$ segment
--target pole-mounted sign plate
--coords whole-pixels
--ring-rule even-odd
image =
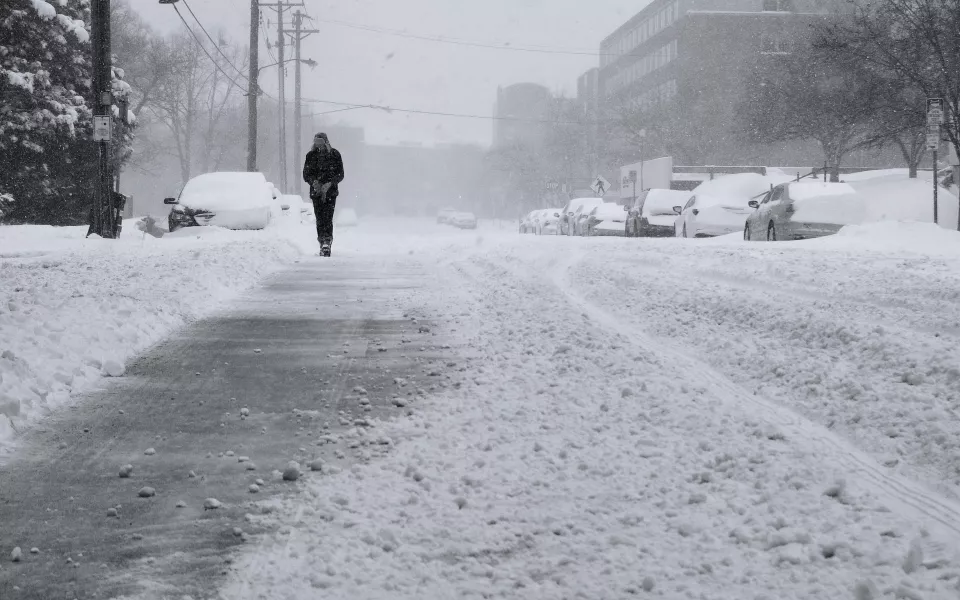
[[[112,139],[112,120],[110,116],[94,116],[94,141],[100,142],[109,141]]]

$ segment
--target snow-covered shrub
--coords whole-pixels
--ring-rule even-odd
[[[92,197],[97,163],[96,147],[92,141],[92,112],[89,105],[92,74],[88,26],[89,0],[6,0],[0,4],[0,158],[0,189],[18,200],[3,208],[5,221],[59,224],[84,223]],[[117,120],[115,124],[116,139],[115,152],[121,160],[129,155],[131,128]]]

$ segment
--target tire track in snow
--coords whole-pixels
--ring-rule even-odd
[[[834,433],[786,408],[741,388],[706,363],[682,351],[666,340],[653,338],[640,328],[628,326],[576,291],[570,276],[570,270],[584,259],[582,253],[578,252],[551,266],[551,280],[573,306],[597,323],[614,332],[625,333],[628,343],[641,347],[644,351],[658,354],[697,383],[703,385],[725,403],[749,409],[750,414],[768,424],[776,426],[794,439],[804,440],[810,447],[820,448],[825,459],[843,467],[850,478],[875,495],[893,512],[931,526],[931,534],[936,537],[949,537],[952,542],[960,542],[960,505],[928,489],[922,485],[895,474],[880,465],[868,455]]]

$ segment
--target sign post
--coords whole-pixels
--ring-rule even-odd
[[[944,115],[942,98],[929,98],[927,101],[927,123],[926,144],[928,149],[932,150],[933,156],[933,213],[934,223],[938,225],[938,189],[939,185],[938,176],[938,152],[940,144],[940,129]]]

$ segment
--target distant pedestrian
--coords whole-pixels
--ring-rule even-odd
[[[333,221],[336,203],[339,192],[338,185],[344,178],[345,174],[341,153],[332,147],[326,133],[317,133],[314,139],[313,148],[307,153],[303,171],[303,178],[310,186],[310,196],[314,206],[318,238],[323,256],[331,256],[333,236]]]

